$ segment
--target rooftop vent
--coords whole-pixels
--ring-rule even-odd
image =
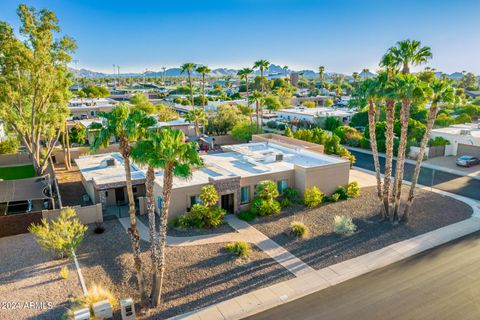
[[[107,167],[114,166],[115,166],[115,160],[112,158],[108,159],[106,159],[106,165]]]
[[[278,162],[283,161],[283,154],[276,154],[275,157],[275,161]]]
[[[460,135],[469,135],[471,134],[471,130],[466,129],[462,129],[460,132]]]

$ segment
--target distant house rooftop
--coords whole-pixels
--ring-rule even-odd
[[[324,107],[310,108],[299,106],[294,108],[288,109],[281,109],[276,112],[282,113],[286,113],[294,115],[306,115],[314,117],[320,117],[324,116],[325,117],[330,116],[343,117],[350,116],[353,114],[352,110],[344,108],[334,108]]]
[[[433,129],[432,132],[437,133],[443,133],[453,135],[469,135],[474,137],[480,139],[480,124],[468,123],[464,124],[458,124],[443,128],[441,128]]]

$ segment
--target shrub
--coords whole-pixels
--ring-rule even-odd
[[[292,202],[287,198],[282,198],[280,201],[280,206],[283,208],[288,208],[292,206]]]
[[[245,211],[243,211],[238,214],[237,216],[238,218],[247,222],[253,221],[256,217],[256,215],[249,210]]]
[[[219,226],[223,222],[223,218],[226,212],[218,206],[214,206],[208,207],[204,205],[198,204],[194,204],[188,216],[190,226],[198,228],[215,228]]]
[[[358,197],[356,196],[360,195],[360,188],[357,181],[353,181],[347,185],[346,190],[348,197],[352,198],[353,197]]]
[[[229,251],[235,255],[236,256],[242,258],[247,258],[249,255],[251,251],[251,247],[249,243],[242,241],[235,241],[225,245],[225,249]]]
[[[281,196],[285,199],[287,199],[291,202],[294,203],[298,201],[298,191],[295,189],[291,187],[287,187],[284,191],[283,195]]]
[[[52,252],[62,259],[66,256],[71,257],[73,252],[80,244],[87,229],[76,217],[75,210],[72,208],[65,208],[60,213],[59,217],[49,222],[45,219],[42,219],[41,224],[37,225],[33,224],[28,228],[29,232],[35,235],[35,239],[43,250]]]
[[[276,129],[277,128],[277,124],[276,121],[272,120],[271,120],[267,122],[267,127],[272,129]]]
[[[359,142],[360,142],[360,147],[364,149],[370,149],[370,142],[367,138],[363,137],[362,137]]]
[[[273,181],[269,180],[260,181],[256,188],[256,193],[257,193],[256,197],[269,201],[274,199],[279,196],[279,194],[276,183]]]
[[[201,188],[200,198],[205,206],[208,207],[214,206],[218,201],[219,200],[219,196],[214,186],[212,185],[207,185]]]
[[[428,141],[428,145],[429,147],[438,146],[443,146],[450,145],[450,141],[445,139],[442,137],[438,136],[433,139],[431,139]]]
[[[339,200],[340,196],[340,194],[338,193],[333,193],[335,194],[331,194],[333,195],[327,198],[329,199],[326,199],[330,202],[337,202]]]
[[[192,225],[190,218],[188,215],[179,215],[181,216],[177,216],[173,222],[174,227],[188,229],[186,228],[190,228]]]
[[[286,130],[286,125],[284,123],[280,123],[277,125],[277,129],[280,130]]]
[[[313,101],[306,101],[302,103],[302,106],[309,108],[314,108],[316,107],[316,103]]]
[[[334,231],[335,233],[340,235],[347,236],[351,235],[355,232],[357,228],[350,217],[348,217],[343,215],[341,216],[335,216],[334,221]]]
[[[107,289],[106,289],[101,286],[96,284],[92,284],[94,285],[91,285],[87,292],[87,295],[82,299],[80,301],[83,305],[87,305],[91,308],[94,303],[104,300],[108,300],[112,306],[113,307],[117,306],[117,301],[113,294]]]
[[[309,232],[308,228],[304,223],[300,222],[293,221],[290,225],[290,233],[289,231],[290,236],[296,237],[299,238],[305,238],[307,237]]]
[[[335,190],[335,193],[339,194],[339,198],[343,200],[345,200],[349,198],[346,187],[340,186]]]
[[[66,280],[67,279],[69,274],[69,270],[67,266],[63,266],[60,271],[60,277]]]
[[[305,189],[304,194],[304,204],[309,208],[317,206],[322,203],[324,195],[315,185],[314,187]]]
[[[285,130],[284,135],[287,137],[293,137],[293,133],[290,127],[286,127]]]
[[[275,200],[265,200],[258,197],[256,197],[252,202],[251,208],[250,209],[251,213],[255,215],[262,216],[271,215],[279,213],[281,210],[281,206],[279,202]]]

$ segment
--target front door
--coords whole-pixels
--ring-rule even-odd
[[[116,201],[117,205],[124,204],[125,202],[125,192],[123,187],[119,188],[115,188],[115,193]]]
[[[221,196],[221,207],[222,209],[226,210],[227,213],[234,213],[234,194],[232,193],[228,194],[226,194]]]

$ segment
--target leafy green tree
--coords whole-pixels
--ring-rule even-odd
[[[258,131],[256,125],[250,123],[250,122],[245,121],[239,123],[234,126],[231,132],[232,137],[236,138],[235,139],[248,142],[252,139],[252,135],[256,133],[260,133],[263,131]]]
[[[334,117],[326,117],[325,122],[325,129],[329,131],[333,131],[337,128],[343,124],[341,122],[338,118]]]
[[[126,103],[121,103],[113,108],[110,113],[100,112],[99,116],[105,119],[105,123],[96,136],[91,147],[94,152],[101,148],[109,145],[111,136],[116,137],[119,141],[119,150],[123,158],[126,181],[126,186],[129,205],[130,227],[129,231],[131,239],[138,286],[142,301],[142,305],[146,304],[147,299],[144,284],[144,280],[140,252],[140,238],[137,227],[135,205],[132,184],[130,157],[132,144],[145,136],[150,127],[152,127],[157,121],[152,117],[146,116],[144,112],[136,109],[131,109]]]
[[[18,151],[20,144],[20,142],[17,137],[13,136],[7,136],[9,137],[5,140],[0,142],[0,154],[16,154]]]
[[[70,97],[69,87],[71,83],[71,79],[67,66],[71,59],[70,55],[76,48],[75,42],[67,36],[54,40],[55,35],[60,29],[57,18],[53,12],[47,9],[39,11],[25,5],[20,5],[17,11],[21,25],[18,36],[7,22],[0,22],[0,117],[7,126],[13,129],[31,156],[34,168],[40,176],[44,174],[51,154],[58,141],[69,113],[67,104]]]
[[[435,122],[435,126],[436,125],[440,127],[447,127],[454,123],[455,120],[450,116],[447,114],[443,113],[439,113],[436,118]]]
[[[469,72],[468,73],[464,73],[461,79],[460,80],[460,86],[463,88],[471,90],[475,89],[477,86],[478,80],[476,76],[473,73]]]
[[[248,121],[248,118],[242,114],[240,110],[236,106],[226,104],[220,105],[217,109],[217,114],[213,115],[208,118],[207,132],[218,134],[216,135],[227,134],[237,123]],[[252,109],[246,106],[244,106],[251,111]]]
[[[45,218],[42,219],[41,224],[32,224],[28,229],[30,233],[34,234],[36,240],[39,244],[42,250],[49,251],[61,258],[69,257],[73,257],[75,250],[77,249],[81,242],[87,229],[76,217],[75,209],[71,208],[66,208],[61,210],[59,217],[48,222]]]
[[[271,95],[267,95],[264,97],[263,104],[266,108],[267,109],[271,111],[276,111],[282,109],[283,106],[278,96]]]
[[[207,125],[208,121],[204,110],[202,109],[191,109],[184,117],[185,120],[194,124],[195,132],[196,137],[200,136],[200,125]]]
[[[457,124],[472,123],[472,119],[468,114],[464,113],[463,113],[459,115],[453,121]]]
[[[101,86],[95,86],[91,84],[79,90],[79,95],[83,97],[94,98],[104,98],[109,96],[110,95],[110,91],[106,88]]]
[[[133,107],[146,113],[147,114],[155,114],[156,110],[155,105],[153,105],[145,95],[141,93],[136,93],[138,94],[134,94],[130,99],[130,103],[134,106]]]

